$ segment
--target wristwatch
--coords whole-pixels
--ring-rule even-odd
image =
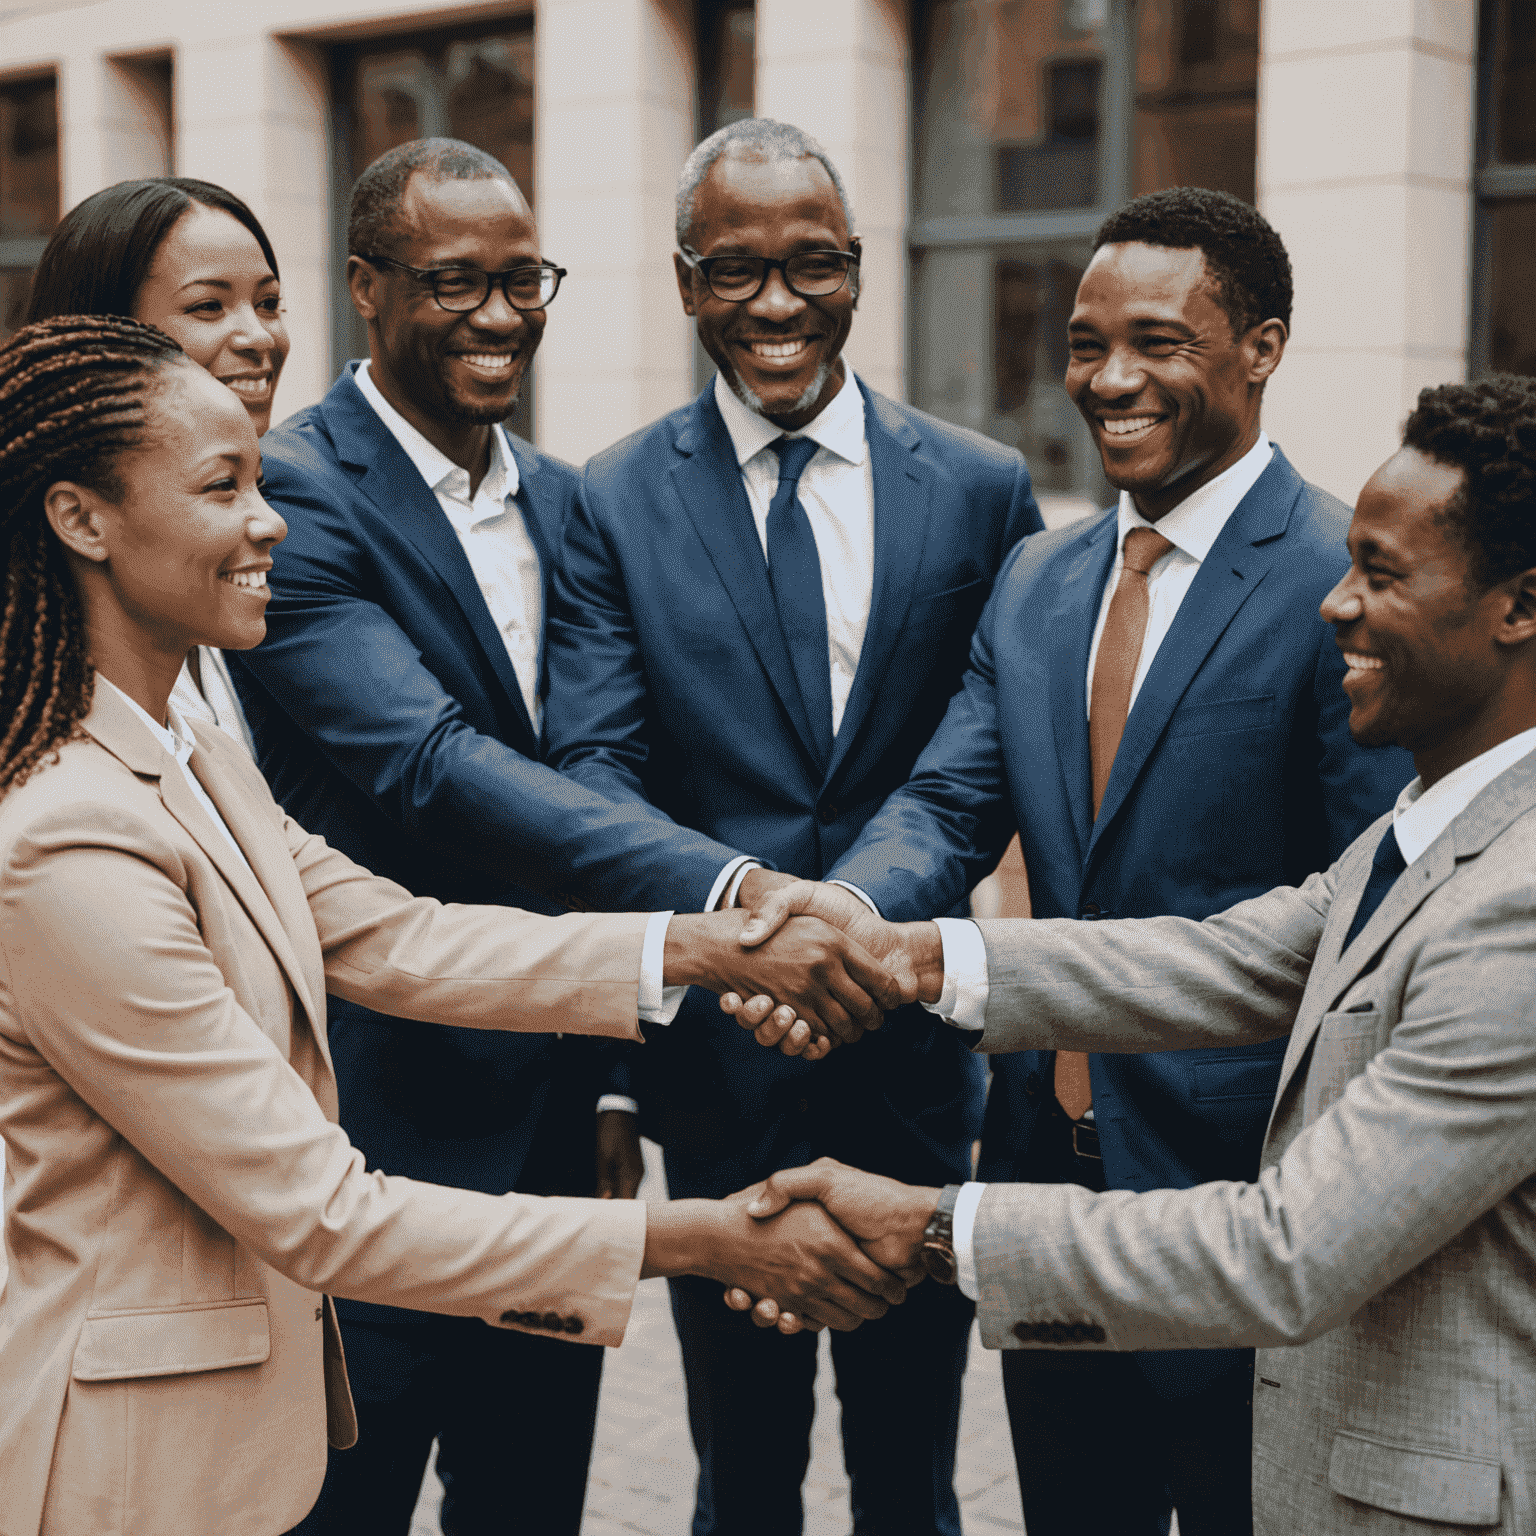
[[[949,1184],[944,1187],[932,1216],[923,1234],[923,1240],[919,1251],[922,1264],[932,1278],[946,1285],[957,1284],[958,1272],[953,1243],[953,1214],[961,1189],[959,1184]]]

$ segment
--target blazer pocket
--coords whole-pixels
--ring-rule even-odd
[[[269,1358],[271,1348],[268,1309],[265,1299],[253,1298],[247,1301],[98,1314],[86,1317],[73,1359],[72,1377],[84,1381],[102,1381],[203,1372],[261,1363]]]
[[[1307,1124],[1319,1116],[1341,1097],[1350,1081],[1361,1074],[1378,1051],[1382,1020],[1381,1014],[1374,1007],[1364,1011],[1336,1011],[1325,1014],[1320,1023],[1307,1068],[1303,1096],[1303,1119]]]
[[[1268,728],[1274,717],[1275,695],[1266,695],[1200,702],[1191,704],[1181,703],[1174,711],[1165,733],[1167,739],[1236,734]]]
[[[1262,1056],[1204,1060],[1193,1062],[1194,1098],[1200,1102],[1261,1099],[1266,1103],[1273,1103],[1276,1091],[1282,1059],[1271,1051]]]
[[[1387,1444],[1346,1432],[1335,1433],[1329,1465],[1329,1486],[1339,1495],[1387,1512],[1425,1520],[1464,1526],[1494,1526],[1500,1522],[1501,1469],[1499,1462]]]

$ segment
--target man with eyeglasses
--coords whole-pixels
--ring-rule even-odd
[[[547,631],[552,684],[546,724],[548,760],[585,787],[619,801],[657,806],[678,822],[791,874],[826,871],[907,773],[961,682],[971,633],[1009,548],[1041,524],[1019,453],[936,420],[868,389],[841,359],[859,294],[861,250],[842,183],[824,151],[798,128],[751,118],[706,139],[684,164],[678,194],[676,273],[683,305],[720,373],[695,401],[590,461],[567,529]],[[673,1198],[724,1193],[838,1147],[861,1168],[919,1170],[937,1184],[967,1178],[982,1111],[981,1063],[918,1008],[890,1014],[881,1030],[813,1065],[764,1052],[745,1032],[720,1031],[716,1001],[696,993],[636,1059],[641,1104],[659,1129]],[[855,1533],[960,1536],[952,1473],[971,1307],[953,1288],[921,1286],[885,1318],[832,1341]],[[785,1536],[800,1529],[817,1356],[815,1338],[764,1335],[722,1305],[718,1286],[671,1286],[700,1473],[692,1536]],[[771,870],[743,863],[722,895],[746,903]]]
[[[424,896],[562,911],[534,890],[584,888],[613,910],[632,905],[610,877],[634,862],[657,861],[708,886],[736,851],[582,792],[539,763],[546,586],[577,476],[504,430],[564,271],[544,261],[531,213],[514,181],[494,158],[456,140],[432,139],[402,145],[374,162],[358,180],[350,205],[348,279],[354,305],[368,325],[370,358],[348,366],[321,404],[301,412],[263,440],[266,493],[290,527],[272,572],[267,641],[234,664],[263,769],[285,809],[361,863]],[[302,1532],[406,1532],[434,1438],[446,1531],[577,1536],[604,1354],[562,1340],[345,1300],[337,1302],[359,1422],[358,1445],[332,1456],[321,1498]],[[613,1052],[574,1038],[441,1029],[392,1018],[331,998],[329,1032],[344,1126],[374,1168],[484,1192],[633,1197],[642,1171],[632,1102]]]

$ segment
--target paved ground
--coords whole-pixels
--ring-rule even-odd
[[[586,1536],[687,1536],[697,1467],[687,1432],[682,1374],[663,1280],[641,1283],[624,1344],[607,1357],[583,1531]],[[982,1350],[973,1332],[971,1363],[966,1377],[957,1478],[965,1536],[987,1536],[1023,1530],[996,1357]],[[823,1368],[818,1374],[818,1407],[806,1493],[805,1536],[849,1536],[847,1489],[837,1432],[838,1409],[823,1337]],[[410,1536],[439,1536],[436,1515],[440,1486],[429,1472]],[[658,1148],[646,1143],[648,1173],[641,1195],[659,1199],[662,1187]]]

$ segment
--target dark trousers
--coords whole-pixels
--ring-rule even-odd
[[[1172,1400],[1157,1393],[1133,1354],[1022,1349],[1002,1352],[1003,1381],[1028,1536],[1168,1536],[1170,1508],[1177,1508],[1181,1536],[1251,1536],[1251,1358],[1185,1396]],[[1080,1154],[1096,1142],[1080,1133],[1074,1150],[1072,1121],[1053,1099],[1040,1111],[1022,1178],[1029,1182],[1071,1183],[1103,1190],[1102,1163]]]
[[[850,1477],[853,1536],[961,1536],[953,1474],[961,1395],[973,1306],[957,1289],[926,1281],[878,1321],[832,1336],[832,1353],[841,1408],[845,1467]],[[816,1335],[785,1336],[753,1327],[749,1317],[724,1308],[720,1283],[689,1277],[669,1282],[687,1387],[690,1428],[700,1467],[693,1536],[797,1536],[803,1524],[801,1486],[808,1464],[817,1359]]]
[[[409,1324],[342,1322],[342,1330],[360,1435],[355,1447],[332,1451],[318,1504],[290,1536],[407,1536],[434,1437],[438,1442],[437,1472],[444,1485],[440,1526],[445,1536],[579,1536],[597,1408],[604,1349],[492,1328],[478,1320],[424,1315]]]

